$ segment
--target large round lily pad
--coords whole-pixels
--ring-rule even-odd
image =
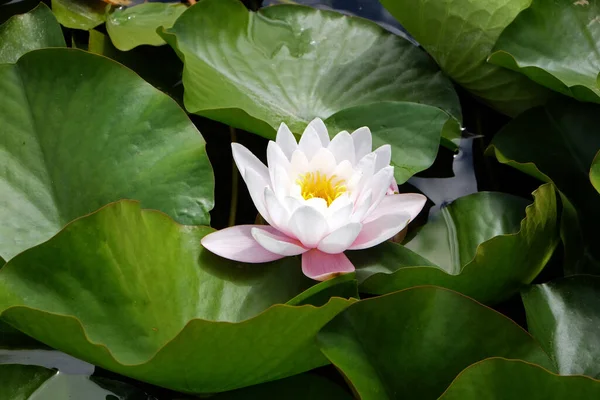
[[[490,62],[522,73],[537,82],[549,88],[583,101],[600,103],[600,87],[598,83],[598,77],[600,70],[600,4],[595,0],[533,0],[531,6],[518,15],[515,19],[501,34],[494,48],[494,52],[490,57]]]
[[[435,59],[445,73],[462,86],[500,111],[512,116],[516,115],[527,109],[545,102],[551,92],[518,73],[487,63],[487,59],[491,52],[496,41],[502,32],[515,18],[519,13],[530,5],[531,0],[413,0],[409,1],[381,0],[383,4],[402,25]]]
[[[0,255],[7,259],[30,247],[48,239],[73,219],[89,213],[110,202],[125,198],[140,200],[143,206],[160,210],[184,224],[207,224],[213,203],[214,179],[202,136],[176,102],[144,81],[132,71],[106,58],[74,49],[45,49],[28,53],[15,64],[0,65],[0,190]]]
[[[438,397],[457,374],[472,363],[494,356],[523,359],[552,369],[552,365],[547,355],[530,335],[508,318],[464,296],[446,289],[429,286],[409,289],[355,303],[325,326],[317,337],[323,352],[351,383],[362,400],[376,400],[404,398],[433,399]]]
[[[171,29],[164,30],[161,35],[178,53],[184,63],[185,106],[190,111],[271,138],[282,121],[296,133],[300,134],[308,122],[317,117],[324,119],[344,109],[384,101],[406,101],[427,104],[441,108],[460,121],[461,113],[457,96],[451,84],[427,54],[407,40],[391,34],[372,22],[330,11],[292,5],[280,5],[263,8],[256,13],[250,12],[238,0],[203,0],[184,12]],[[460,135],[455,122],[456,129],[447,135],[452,139]]]
[[[211,228],[179,225],[158,211],[141,211],[138,202],[120,201],[73,222],[49,241],[26,251],[8,262],[0,271],[0,315],[19,330],[55,348],[104,368],[138,379],[184,392],[205,393],[220,392],[292,375],[326,364],[326,360],[316,346],[314,337],[323,325],[354,301],[335,297],[320,308],[312,305],[294,306],[280,304],[296,296],[313,283],[301,273],[299,259],[291,257],[265,265],[245,265],[217,257],[202,248],[200,240]]]

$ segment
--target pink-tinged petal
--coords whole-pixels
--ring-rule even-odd
[[[388,195],[392,195],[400,193],[399,192],[399,188],[396,179],[392,179],[392,182],[386,193]]]
[[[349,223],[334,231],[321,240],[318,246],[318,249],[326,253],[335,254],[341,253],[350,247],[360,233],[363,225],[359,223]]]
[[[251,230],[251,233],[254,239],[263,247],[270,252],[284,256],[292,256],[301,254],[309,250],[304,248],[299,241],[290,238],[271,227],[264,227],[256,227]]]
[[[290,219],[289,227],[296,238],[300,240],[305,247],[310,248],[315,248],[317,245],[326,234],[328,226],[325,217],[318,211],[312,207],[308,206],[301,206],[292,215]]]
[[[249,193],[254,204],[258,211],[265,221],[267,221],[270,225],[274,225],[271,218],[267,211],[264,195],[265,188],[269,187],[267,180],[260,176],[252,169],[247,169],[243,177],[248,189]]]
[[[426,203],[427,199],[424,195],[413,193],[405,193],[403,194],[397,194],[385,196],[377,207],[365,218],[363,222],[367,223],[386,215],[397,214],[403,213],[409,215],[412,221],[421,211]]]
[[[268,251],[262,246],[252,237],[251,230],[256,227],[261,227],[258,225],[240,225],[224,229],[210,234],[202,238],[201,243],[205,248],[213,253],[225,258],[237,261],[249,263],[259,263],[272,261],[283,258],[285,256]]]
[[[385,144],[376,149],[374,152],[377,156],[375,166],[375,172],[376,172],[390,165],[391,159],[391,147],[389,144]]]
[[[253,154],[249,150],[243,146],[237,143],[231,143],[232,150],[232,154],[238,168],[242,177],[245,175],[247,170],[251,169],[257,173],[261,177],[265,180],[268,180],[269,175],[268,168]]]
[[[317,249],[314,249],[307,252],[302,255],[302,271],[309,278],[320,281],[324,281],[339,275],[353,272],[355,269],[353,265],[347,257],[343,253],[333,254],[324,253]]]
[[[288,159],[291,159],[292,153],[299,147],[293,134],[290,130],[285,123],[281,123],[276,136],[276,142],[279,146]]]
[[[355,152],[356,161],[358,161],[368,154],[372,152],[372,137],[370,129],[367,127],[361,127],[353,132],[351,136],[354,142]]]
[[[402,213],[398,214],[385,215],[367,223],[364,223],[361,231],[353,244],[349,248],[349,250],[356,250],[369,248],[379,244],[391,238],[407,226],[410,221],[410,216],[407,214]]]
[[[312,127],[317,133],[321,142],[323,147],[327,147],[329,145],[330,141],[329,135],[326,126],[323,121],[319,118],[315,118],[307,125]]]
[[[309,162],[319,149],[323,147],[320,139],[317,133],[311,126],[308,125],[300,139],[299,144],[299,148],[306,156]]]
[[[355,158],[355,152],[354,143],[350,134],[346,131],[342,131],[335,136],[331,141],[328,147],[329,151],[333,154],[337,162],[340,163],[345,160],[349,161],[353,166],[357,160]]]

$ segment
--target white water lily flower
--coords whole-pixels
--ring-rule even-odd
[[[236,143],[232,144],[233,156],[258,211],[269,225],[244,225],[227,228],[208,235],[202,239],[203,246],[215,254],[237,261],[252,263],[268,262],[288,256],[302,255],[302,270],[305,275],[316,280],[325,280],[337,275],[354,271],[354,267],[343,251],[370,248],[394,236],[419,214],[426,201],[425,196],[418,194],[398,194],[391,165],[391,147],[385,144],[372,152],[372,137],[369,128],[362,127],[350,134],[344,130],[330,140],[325,124],[318,117],[308,125],[298,143],[288,127],[282,123],[277,133],[276,142],[270,141],[267,150],[268,168],[247,149]]]

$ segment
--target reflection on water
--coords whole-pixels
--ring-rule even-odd
[[[477,137],[461,138],[458,152],[454,157],[452,168],[454,176],[445,178],[430,178],[412,177],[408,182],[417,188],[431,200],[435,205],[430,212],[433,212],[438,209],[443,205],[451,202],[461,197],[477,192],[478,188],[474,166],[473,153],[473,144]]]

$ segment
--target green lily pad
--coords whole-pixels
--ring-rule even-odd
[[[60,27],[49,8],[45,4],[41,3],[28,13],[13,16],[0,26],[0,64],[5,63],[14,63],[24,54],[32,50],[48,47],[67,47]]]
[[[531,107],[545,103],[550,94],[548,90],[517,73],[485,62],[503,29],[507,27],[519,13],[530,5],[531,0],[415,0],[409,1],[381,0],[381,2],[402,25],[428,52],[437,62],[445,73],[462,86],[501,112],[513,116]]]
[[[501,34],[489,59],[491,63],[523,73],[533,80],[549,88],[582,101],[600,103],[600,87],[598,83],[598,75],[600,71],[600,5],[594,0],[533,0],[531,6],[518,15],[515,19]]]
[[[57,371],[38,366],[28,365],[5,364],[0,366],[0,398],[4,400],[28,400],[33,393],[46,381],[56,374]]]
[[[287,378],[221,394],[214,397],[215,400],[237,400],[260,399],[313,400],[352,400],[353,396],[347,391],[337,384],[325,378],[315,374],[306,373]]]
[[[158,33],[177,51],[184,64],[183,82],[185,89],[184,101],[187,110],[272,139],[281,122],[285,122],[293,132],[300,134],[310,120],[316,117],[325,119],[342,110],[385,101],[404,101],[428,104],[445,110],[460,122],[461,118],[460,104],[452,85],[426,53],[408,41],[389,33],[374,23],[360,18],[346,16],[335,12],[294,5],[280,5],[263,8],[256,13],[250,12],[238,0],[203,0],[183,13],[173,27]],[[446,133],[450,140],[459,136],[459,129]]]
[[[600,135],[596,133],[600,122],[600,106],[592,104],[583,104],[572,101],[561,101],[549,104],[544,108],[536,108],[521,115],[504,127],[493,139],[487,153],[493,155],[502,163],[507,164],[543,181],[553,183],[560,190],[563,207],[561,222],[561,235],[565,248],[565,269],[568,274],[599,271],[600,249],[596,244],[597,228],[600,223],[600,195],[590,183],[589,173],[594,157],[600,146]]]
[[[402,184],[415,174],[428,168],[432,165],[436,157],[440,142],[440,135],[446,124],[456,121],[439,108],[420,104],[405,102],[383,102],[374,104],[349,108],[335,114],[325,121],[330,133],[335,134],[343,130],[351,131],[363,126],[368,126],[373,134],[373,149],[388,143],[392,149],[392,158],[391,163],[394,167],[394,173],[398,184]]]
[[[464,296],[446,289],[429,286],[409,289],[355,303],[325,326],[317,338],[323,352],[353,385],[356,392],[362,400],[403,398],[436,399],[457,374],[472,363],[494,356],[523,359],[552,369],[552,363],[537,342],[525,331],[506,317]]]
[[[65,224],[110,202],[124,198],[140,200],[143,206],[164,211],[182,224],[203,224],[209,221],[209,211],[213,205],[213,174],[206,152],[203,138],[176,102],[144,81],[132,71],[106,58],[74,49],[45,49],[28,53],[15,64],[0,65],[0,125],[4,131],[0,141],[3,152],[0,162],[0,221],[0,255],[7,259],[30,247],[48,239],[59,231]]]
[[[113,12],[108,14],[106,22],[106,29],[112,41],[116,48],[122,51],[127,51],[141,45],[147,45],[158,46],[166,43],[156,32],[158,27],[170,28],[178,17],[187,9],[187,6],[181,3],[162,3],[150,2],[123,9],[117,9]]]
[[[301,273],[299,258],[289,257],[270,264],[246,265],[223,259],[203,249],[200,241],[212,228],[179,225],[159,211],[140,210],[139,203],[121,200],[73,222],[47,242],[21,253],[0,270],[0,315],[11,325],[52,347],[94,364],[124,375],[183,392],[204,393],[219,392],[290,376],[328,363],[318,349],[313,338],[323,325],[355,300],[334,298],[321,307],[307,305],[295,307],[281,304],[296,296],[313,283]]]
[[[523,292],[522,296],[526,311],[529,331],[534,335],[549,354],[556,365],[559,373],[564,375],[581,374],[596,378],[600,378],[600,333],[598,329],[600,322],[600,277],[586,276],[573,276],[549,283],[532,286]]]
[[[106,21],[105,11],[108,6],[107,3],[100,0],[51,0],[52,11],[60,24],[68,28],[84,30],[89,30],[101,24]]]
[[[464,370],[440,398],[440,400],[501,399],[559,400],[571,398],[576,399],[591,399],[600,397],[600,382],[586,377],[578,376],[560,376],[552,373],[536,365],[519,360],[510,360],[498,358],[492,358],[475,364]]]
[[[527,207],[528,201],[503,193],[480,192],[459,199],[430,216],[428,223],[404,246],[393,243],[386,243],[369,250],[348,253],[356,268],[361,292],[383,294],[415,286],[432,284],[452,289],[485,303],[494,303],[504,300],[532,281],[544,267],[558,243],[556,197],[552,184],[545,184],[533,193],[535,202]]]
[[[590,170],[590,179],[595,189],[600,193],[600,150],[596,155],[592,163],[591,169]]]

